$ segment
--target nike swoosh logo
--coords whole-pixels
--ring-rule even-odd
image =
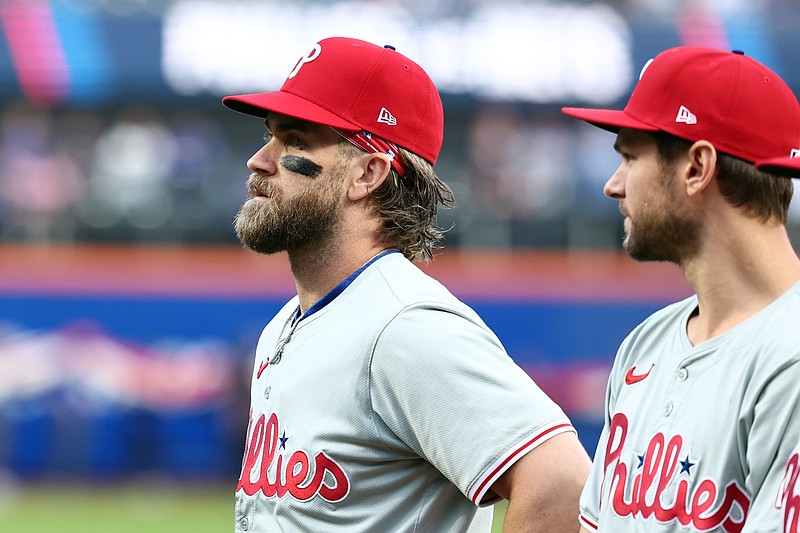
[[[261,377],[262,372],[268,367],[269,363],[269,359],[268,358],[265,362],[261,363],[257,373],[257,379]]]
[[[642,374],[635,374],[635,366],[631,367],[628,371],[625,377],[625,383],[629,385],[639,382],[643,380],[648,377],[654,366],[652,363],[648,371]]]

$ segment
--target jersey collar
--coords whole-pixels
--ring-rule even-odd
[[[340,294],[363,272],[372,264],[381,258],[394,253],[401,253],[396,249],[386,249],[374,256],[361,267],[336,286],[324,296],[307,309],[307,311],[300,316],[300,306],[296,308],[294,317],[292,321],[293,324],[302,320],[312,315],[323,308],[331,302]]]

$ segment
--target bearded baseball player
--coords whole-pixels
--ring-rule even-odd
[[[775,158],[788,158],[800,148],[800,106],[795,96],[779,76],[746,55],[696,47],[678,47],[664,51],[646,65],[624,110],[563,108],[568,115],[617,133],[615,147],[623,162],[603,187],[607,196],[618,201],[625,228],[624,249],[637,261],[669,261],[678,265],[697,294],[652,314],[625,339],[617,354],[606,390],[605,423],[590,476],[581,498],[580,519],[585,532],[778,532],[782,523],[779,494],[787,463],[800,434],[800,265],[784,227],[792,191],[791,179],[767,172]]]
[[[472,310],[411,262],[430,258],[443,233],[436,225],[437,206],[452,204],[452,193],[433,171],[443,139],[443,108],[436,87],[421,67],[392,48],[338,36],[319,41],[298,62],[279,91],[225,97],[222,102],[233,110],[266,119],[265,145],[249,159],[248,197],[234,221],[238,236],[246,246],[259,253],[287,252],[298,292],[264,329],[256,348],[252,380],[250,418],[241,473],[236,492],[235,531],[240,532],[466,532],[491,531],[492,503],[508,498],[507,531],[577,531],[578,498],[591,464],[566,416],[508,356],[497,337]]]

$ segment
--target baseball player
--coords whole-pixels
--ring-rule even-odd
[[[490,531],[494,501],[509,499],[505,525],[509,531],[577,531],[578,498],[591,464],[566,416],[509,357],[498,339],[474,312],[411,262],[430,258],[443,233],[435,224],[437,206],[452,203],[452,192],[432,171],[443,139],[443,110],[437,89],[421,67],[392,48],[336,36],[320,41],[298,61],[279,91],[225,97],[222,102],[234,111],[265,118],[265,144],[249,161],[248,198],[235,219],[237,235],[246,246],[259,253],[287,252],[298,292],[264,329],[257,344],[252,379],[250,419],[236,498],[236,532],[296,531],[433,532]]]
[[[624,340],[614,361],[605,399],[605,422],[589,479],[581,497],[580,520],[584,530],[620,533],[682,531],[747,532],[780,531],[782,517],[776,499],[791,451],[800,436],[800,261],[791,246],[785,226],[792,189],[791,180],[756,169],[774,163],[773,158],[789,156],[800,148],[800,106],[794,94],[775,72],[739,52],[731,53],[696,47],[676,47],[663,52],[645,66],[624,111],[566,108],[563,113],[617,133],[615,147],[623,162],[603,187],[606,195],[618,201],[625,220],[624,248],[635,260],[675,262],[697,294],[652,314]]]
[[[800,533],[800,440],[787,460],[784,479],[779,492],[777,500],[783,511],[783,533]],[[769,160],[760,164],[759,168],[771,173],[796,178],[800,177],[800,151],[796,151],[788,158],[778,158]]]

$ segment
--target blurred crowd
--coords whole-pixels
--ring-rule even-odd
[[[20,101],[0,107],[0,242],[104,242],[206,244],[236,244],[232,221],[245,195],[246,159],[259,147],[264,128],[259,120],[241,120],[212,99],[187,107],[158,107],[151,104],[128,105],[105,109],[38,109]],[[456,192],[458,207],[441,213],[440,224],[450,229],[445,243],[451,247],[611,249],[620,245],[622,226],[616,203],[602,196],[602,186],[619,161],[612,148],[614,135],[563,119],[558,109],[504,104],[448,108],[445,144],[437,170]],[[800,202],[794,201],[790,230],[798,234]]]
[[[162,35],[157,21],[178,3],[191,13],[192,1],[116,0],[37,0],[42,12],[21,9],[0,11],[8,35],[13,24],[40,22],[52,16],[59,26],[72,73],[88,76],[88,87],[99,71],[119,75],[113,99],[36,106],[22,98],[8,71],[0,111],[0,242],[95,242],[205,244],[237,244],[231,223],[244,196],[247,157],[259,147],[263,128],[257,119],[250,123],[222,108],[218,96],[180,97],[161,88],[156,64]],[[619,248],[622,237],[622,226],[616,203],[603,197],[602,185],[618,164],[611,134],[565,119],[558,108],[575,102],[525,103],[476,98],[450,93],[444,95],[446,122],[445,144],[436,170],[456,190],[457,208],[441,213],[440,224],[449,229],[445,244],[456,248]],[[790,21],[798,12],[788,0],[684,0],[656,1],[608,0],[575,5],[609,7],[629,23],[635,44],[633,62],[637,67],[644,62],[638,52],[678,41],[726,46],[728,42],[747,42],[748,50],[775,59],[778,47],[791,45],[795,27]],[[419,20],[437,19],[447,28],[448,17],[490,4],[484,1],[412,0],[402,5]],[[800,201],[794,201],[789,226],[792,236],[800,235]],[[145,30],[153,35],[133,46],[128,38],[113,46],[115,34],[138,35]],[[158,89],[125,91],[144,73],[151,77],[146,83]],[[343,5],[343,0],[310,0],[302,6]],[[154,64],[144,67],[134,61],[136,48]],[[569,3],[527,0],[518,5],[565,5]],[[21,55],[15,59],[36,66],[38,57]],[[616,28],[627,39],[629,30]],[[77,84],[72,91],[89,90]],[[126,62],[143,70],[127,69]],[[191,31],[190,44],[198,43]]]
[[[49,242],[100,241],[144,242],[151,241],[190,242],[222,242],[228,239],[233,197],[241,196],[242,187],[235,188],[237,171],[226,172],[229,140],[221,124],[193,110],[163,112],[147,106],[133,106],[109,110],[87,109],[41,110],[20,102],[3,107],[0,121],[0,234],[4,240]]]
[[[245,194],[246,160],[261,142],[263,124],[234,116],[215,101],[205,101],[189,106],[124,105],[112,108],[39,109],[23,102],[7,104],[0,111],[0,240],[19,242],[236,243],[231,222]],[[448,245],[471,247],[612,247],[617,244],[619,222],[615,203],[602,198],[602,182],[614,167],[613,136],[568,123],[556,109],[534,111],[506,103],[448,110],[446,140],[438,171],[456,191],[459,206],[441,214],[441,223],[450,229]]]

